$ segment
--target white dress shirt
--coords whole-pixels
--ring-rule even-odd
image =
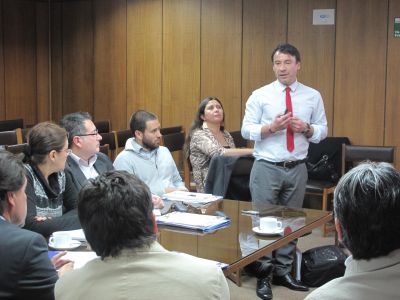
[[[75,161],[76,161],[80,169],[83,173],[85,175],[86,179],[96,178],[99,174],[98,173],[94,167],[94,165],[97,159],[97,155],[92,156],[88,161],[82,159],[78,156],[73,153],[71,153],[71,158]]]
[[[293,110],[293,116],[298,118],[312,126],[314,130],[313,135],[307,139],[302,133],[294,133],[294,141],[295,147],[293,151],[289,152],[286,145],[286,129],[278,131],[263,139],[261,136],[261,129],[263,125],[272,123],[277,115],[284,114],[286,107],[286,86],[282,84],[278,80],[254,91],[247,101],[245,114],[241,131],[244,138],[255,141],[254,156],[257,160],[260,159],[276,162],[305,159],[307,155],[309,142],[317,143],[327,136],[327,122],[322,97],[318,91],[302,84],[296,81],[290,86],[291,90],[291,98]]]

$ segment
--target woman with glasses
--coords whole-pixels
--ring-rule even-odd
[[[64,129],[53,123],[49,122],[44,122],[36,125],[28,132],[27,141],[29,146],[27,148],[24,159],[27,176],[27,185],[26,189],[27,199],[27,215],[25,223],[25,228],[39,233],[48,238],[55,231],[79,229],[80,225],[76,211],[74,208],[78,196],[75,190],[71,186],[71,178],[64,173],[65,162],[71,151],[68,147],[67,137],[67,133]]]

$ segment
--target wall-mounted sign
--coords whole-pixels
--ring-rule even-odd
[[[394,37],[399,38],[400,38],[400,17],[396,17],[394,20]]]
[[[314,9],[313,12],[313,25],[334,25],[335,23],[335,9]]]

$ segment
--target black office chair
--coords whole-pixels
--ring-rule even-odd
[[[350,145],[342,144],[342,175],[344,175],[347,170],[351,168],[351,166],[364,161],[384,162],[393,163],[395,160],[395,146],[368,146],[354,145]]]
[[[236,149],[237,148],[247,148],[248,146],[248,141],[242,137],[241,132],[242,131],[233,131],[229,133],[232,137],[234,141]]]
[[[132,133],[130,129],[128,129],[124,130],[116,131],[117,147],[117,154],[123,150],[125,148],[126,142],[129,138],[133,137]]]
[[[116,147],[117,143],[116,139],[116,135],[114,131],[111,132],[103,133],[98,133],[102,136],[102,140],[100,141],[100,145],[102,146],[106,144],[110,145],[109,146],[109,157],[113,162],[116,156]]]
[[[182,125],[174,128],[175,131],[179,127],[181,130],[178,132],[174,132],[166,134],[163,134],[162,139],[162,145],[169,149],[170,152],[173,153],[177,152],[179,156],[178,155],[177,162],[177,167],[180,172],[182,178],[187,188],[191,189],[190,168],[188,163],[184,156],[183,149],[185,141],[185,133],[182,129]]]
[[[109,133],[111,130],[111,125],[109,120],[105,120],[101,121],[94,121],[94,123],[99,133]]]
[[[0,145],[13,145],[22,143],[22,139],[21,130],[22,129],[18,128],[17,129],[9,131],[6,131],[0,132]]]
[[[161,134],[164,135],[175,133],[179,133],[183,131],[183,130],[182,126],[172,126],[174,127],[169,127],[161,128],[160,131]]]
[[[0,132],[3,131],[10,131],[14,130],[18,128],[22,128],[24,127],[24,123],[22,118],[18,118],[20,119],[4,120],[0,121]]]
[[[329,211],[329,205],[328,200],[332,197],[341,173],[342,144],[350,144],[350,140],[346,137],[328,137],[318,144],[310,143],[308,154],[308,159],[307,164],[313,166],[318,164],[323,156],[326,155],[329,161],[327,163],[331,164],[332,170],[327,170],[332,172],[332,174],[327,174],[325,178],[318,177],[318,175],[312,176],[313,175],[310,171],[306,187],[306,195],[312,195],[321,197],[322,205],[321,209],[325,211]],[[332,231],[334,227],[329,227],[324,223],[322,230],[323,236],[326,236],[328,232]]]

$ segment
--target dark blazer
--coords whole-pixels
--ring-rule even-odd
[[[23,229],[0,218],[0,299],[54,299],[54,285],[58,278],[57,273],[48,256],[48,250],[45,239],[41,235],[34,232]]]
[[[72,186],[75,190],[78,194],[82,187],[86,184],[87,180],[85,176],[79,167],[78,163],[70,156],[68,156],[67,159],[64,172],[71,178]],[[103,153],[99,152],[97,154],[97,159],[94,165],[95,170],[100,174],[109,171],[114,170],[112,162],[108,156]],[[76,208],[76,203],[75,206]]]

